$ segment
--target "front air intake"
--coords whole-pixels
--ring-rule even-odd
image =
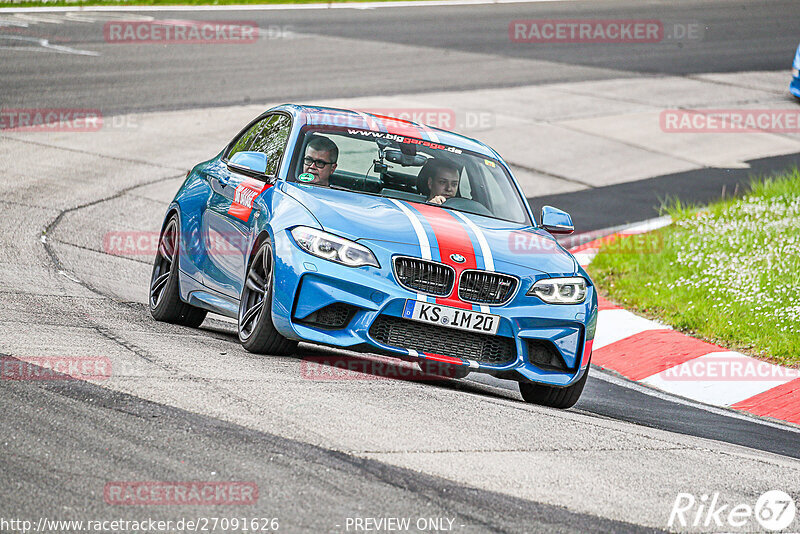
[[[459,298],[466,302],[489,305],[501,305],[507,303],[512,297],[517,285],[517,279],[511,276],[494,272],[474,270],[465,270],[461,275],[459,283]]]
[[[402,286],[412,291],[424,293],[436,296],[447,296],[451,293],[455,280],[455,270],[451,267],[442,263],[407,257],[395,257],[394,262],[395,277]]]
[[[345,327],[350,321],[357,309],[353,306],[342,303],[333,303],[318,310],[310,314],[298,322],[311,326],[329,329],[337,329]]]
[[[567,371],[568,368],[556,347],[550,341],[528,339],[526,342],[528,353],[528,360],[538,367],[545,369],[563,371]]]

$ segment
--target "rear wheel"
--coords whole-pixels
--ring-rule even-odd
[[[575,405],[580,397],[588,377],[589,371],[587,368],[582,378],[573,385],[565,387],[553,387],[535,383],[525,382],[519,382],[519,389],[523,399],[527,402],[543,405],[555,408],[564,409],[569,408]]]
[[[178,274],[179,228],[177,215],[172,215],[161,234],[152,273],[149,295],[149,306],[152,316],[157,320],[192,327],[197,327],[202,323],[208,313],[204,310],[190,305],[180,300]]]
[[[253,353],[283,355],[292,353],[298,343],[284,337],[275,329],[271,315],[273,288],[273,274],[274,258],[271,244],[267,241],[261,245],[250,263],[241,296],[238,318],[238,332],[240,341],[246,350]]]

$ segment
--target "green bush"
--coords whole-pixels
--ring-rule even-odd
[[[594,281],[613,300],[682,330],[727,347],[785,364],[800,364],[800,172],[794,169],[779,177],[754,180],[746,196],[718,201],[701,209],[675,202],[666,210],[673,218],[674,224],[652,233],[620,239],[603,247],[588,269]]]

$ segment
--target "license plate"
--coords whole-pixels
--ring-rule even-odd
[[[500,317],[499,316],[413,300],[406,301],[403,313],[403,318],[419,321],[462,330],[487,334],[496,334],[499,326]]]

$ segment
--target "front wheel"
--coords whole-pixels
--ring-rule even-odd
[[[525,382],[520,382],[518,387],[523,398],[526,402],[538,404],[560,409],[566,409],[575,405],[580,397],[586,383],[590,369],[587,368],[582,378],[573,385],[565,387],[553,387],[535,383]]]
[[[156,320],[192,327],[198,327],[206,317],[206,311],[184,302],[180,299],[178,273],[179,227],[177,215],[172,215],[161,234],[152,273],[149,294],[149,307],[151,314]]]
[[[272,321],[271,312],[272,307],[274,259],[272,248],[270,242],[264,242],[254,256],[250,264],[242,291],[238,316],[238,335],[243,347],[248,351],[253,353],[283,355],[292,353],[298,343],[284,337],[276,330]]]

